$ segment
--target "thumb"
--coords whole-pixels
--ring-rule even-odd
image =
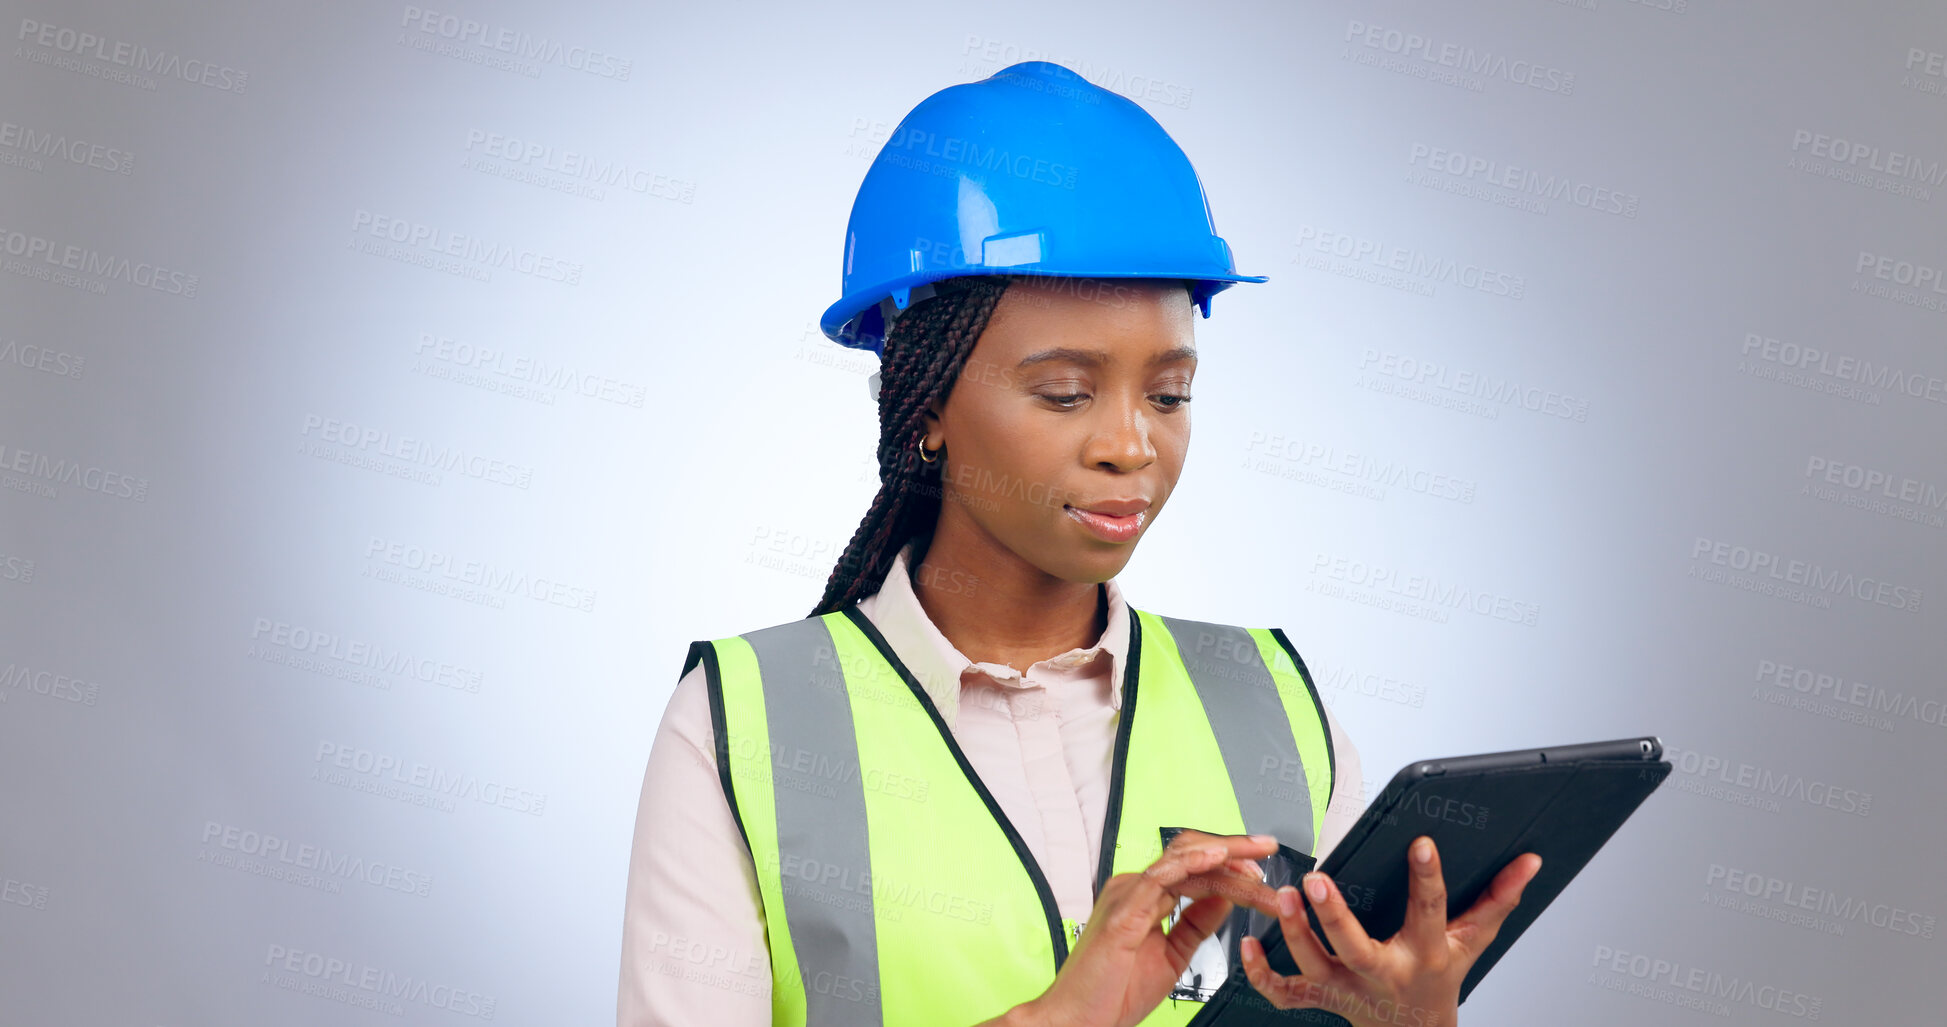
[[[1180,974],[1188,965],[1194,951],[1215,931],[1221,927],[1232,911],[1233,905],[1229,899],[1213,895],[1197,899],[1183,910],[1176,924],[1166,933],[1166,947],[1172,967]]]
[[[1152,931],[1159,930],[1162,920],[1177,908],[1177,897],[1147,876],[1140,874],[1131,874],[1129,883],[1107,906],[1109,933],[1121,948],[1133,950],[1144,943]]]

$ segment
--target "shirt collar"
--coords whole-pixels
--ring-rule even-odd
[[[881,633],[888,645],[911,672],[950,728],[956,720],[963,672],[977,665],[960,652],[933,623],[913,590],[908,561],[915,543],[909,541],[897,554],[880,590],[860,601],[860,609]],[[1109,655],[1111,705],[1120,710],[1124,669],[1129,645],[1128,607],[1115,579],[1102,583],[1107,597],[1107,626],[1101,638],[1094,645],[1068,651],[1086,656],[1101,651]]]

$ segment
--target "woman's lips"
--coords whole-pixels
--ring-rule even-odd
[[[1064,511],[1090,532],[1105,541],[1123,543],[1133,540],[1137,535],[1146,516],[1146,510],[1125,516],[1114,516],[1082,510],[1066,505]]]

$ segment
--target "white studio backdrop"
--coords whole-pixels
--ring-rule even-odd
[[[1287,628],[1363,755],[1369,792],[1412,758],[1654,733],[1678,768],[1462,1010],[1477,1023],[1937,1023],[1945,963],[1942,569],[1947,559],[1947,16],[1940,4],[1735,3],[1730,0],[861,5],[846,14],[793,4],[164,4],[7,1],[0,83],[0,1021],[12,1025],[612,1023],[627,856],[644,760],[688,643],[804,616],[876,489],[869,358],[820,337],[854,190],[898,119],[928,93],[1026,59],[1053,59],[1143,104],[1191,154],[1240,269],[1271,281],[1231,288],[1201,321],[1195,444],[1179,493],[1121,579],[1133,603],[1177,616]]]

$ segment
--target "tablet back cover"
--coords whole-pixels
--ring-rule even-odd
[[[1373,938],[1390,938],[1404,923],[1408,890],[1406,847],[1420,834],[1435,834],[1440,844],[1450,919],[1460,916],[1480,898],[1502,866],[1525,851],[1537,852],[1544,862],[1493,941],[1472,966],[1459,992],[1462,1001],[1530,924],[1534,922],[1672,769],[1666,760],[1592,760],[1575,763],[1535,764],[1455,776],[1421,778],[1405,788],[1391,814],[1371,820],[1354,866],[1326,867]],[[1513,835],[1495,828],[1500,824],[1530,821],[1527,828]]]

